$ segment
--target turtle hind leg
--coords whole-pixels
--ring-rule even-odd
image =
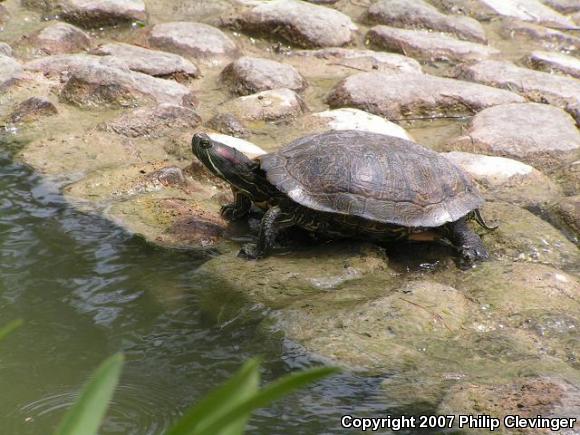
[[[267,210],[261,221],[260,226],[257,244],[250,243],[243,245],[241,250],[238,256],[244,257],[250,259],[256,259],[265,257],[273,246],[275,242],[280,230],[295,225],[291,215],[282,211],[279,206],[274,206]]]
[[[454,222],[450,223],[445,226],[445,236],[448,238],[459,253],[463,264],[470,265],[478,261],[488,260],[489,255],[481,239],[467,224],[467,219],[464,217]]]
[[[482,215],[480,210],[476,208],[473,212],[472,216],[475,221],[482,227],[487,230],[492,231],[498,228],[499,226],[498,224],[494,225],[489,225],[485,220]]]

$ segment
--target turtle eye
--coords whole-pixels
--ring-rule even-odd
[[[207,139],[204,138],[200,140],[200,144],[201,148],[206,149],[208,149],[212,147],[211,141]]]

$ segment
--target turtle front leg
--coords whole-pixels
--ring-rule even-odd
[[[221,216],[226,220],[231,222],[236,221],[248,215],[252,205],[252,201],[245,195],[237,191],[233,191],[234,199],[233,203],[222,206],[220,212]]]
[[[478,261],[482,261],[488,259],[489,255],[480,237],[468,226],[466,217],[464,217],[445,226],[445,235],[452,243],[458,251],[464,264],[470,265]]]
[[[238,255],[250,259],[256,259],[265,257],[272,248],[281,229],[294,225],[292,218],[288,213],[283,212],[279,206],[274,206],[267,210],[262,219],[260,225],[257,244],[250,243],[243,245],[241,250]]]

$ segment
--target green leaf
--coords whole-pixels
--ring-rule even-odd
[[[66,414],[54,435],[96,435],[119,380],[120,374],[123,366],[124,358],[122,354],[115,354],[103,362],[94,373],[93,377],[84,387],[78,400]]]
[[[16,329],[20,327],[23,323],[22,319],[18,319],[9,323],[5,326],[1,328],[0,329],[0,340],[4,339],[4,338]]]
[[[339,372],[338,368],[325,367],[323,368],[317,368],[287,375],[268,385],[256,393],[242,401],[239,402],[227,412],[222,414],[219,419],[215,420],[210,424],[190,433],[196,435],[212,435],[219,434],[222,429],[231,422],[243,417],[250,415],[253,410],[267,406],[272,402],[281,398],[296,390],[330,375]],[[186,433],[177,433],[171,435],[185,435]]]
[[[202,401],[188,411],[170,430],[166,435],[195,435],[217,422],[221,422],[220,428],[211,435],[239,435],[243,434],[249,415],[240,413],[235,418],[224,421],[223,416],[252,396],[258,391],[260,377],[259,372],[259,359],[251,359],[245,363],[231,379],[205,397]]]

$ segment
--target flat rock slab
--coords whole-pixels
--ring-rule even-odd
[[[151,47],[189,57],[211,65],[218,65],[232,60],[238,56],[238,49],[235,43],[224,33],[220,30],[212,26],[206,24],[193,22],[172,22],[154,25],[146,31],[147,42]]]
[[[327,98],[327,102],[332,108],[341,107],[353,107],[385,117],[391,120],[419,116],[447,116],[451,114],[472,114],[487,107],[514,102],[525,102],[523,98],[514,93],[486,86],[474,85],[468,82],[421,74],[358,73],[345,79],[335,86]]]
[[[306,87],[306,82],[296,69],[290,65],[281,63],[267,59],[251,57],[241,57],[226,67],[222,72],[221,79],[228,84],[233,93],[237,95],[248,95],[258,92],[280,88],[286,88],[296,91],[300,91]]]
[[[528,57],[527,61],[533,68],[547,72],[558,72],[566,74],[576,78],[580,78],[580,61],[577,57],[568,56],[563,54],[543,51],[535,51]]]
[[[501,32],[504,37],[509,38],[530,40],[540,44],[546,48],[552,50],[562,51],[580,54],[580,37],[573,35],[572,32],[566,33],[555,29],[551,29],[537,24],[516,20],[504,20],[501,26]]]
[[[516,66],[510,62],[486,60],[472,65],[466,65],[461,70],[462,78],[513,91],[518,93],[531,101],[545,103],[560,107],[567,111],[580,123],[580,81],[575,79],[532,70]]]
[[[534,207],[543,206],[554,201],[554,199],[562,195],[561,189],[545,175],[531,166],[516,160],[500,157],[454,151],[442,154],[473,177],[479,186],[486,199],[492,201],[503,201],[526,207]]]
[[[336,77],[336,75],[343,71],[350,73],[354,71],[401,72],[422,73],[421,65],[416,60],[409,57],[393,53],[379,52],[380,51],[340,48],[325,48],[316,50],[299,50],[291,52],[289,58],[302,73],[303,75],[312,76],[325,76]]]
[[[56,54],[71,53],[88,50],[91,45],[91,39],[89,35],[77,27],[67,23],[55,22],[30,35],[26,35],[20,40],[18,45],[34,53],[39,52],[45,54]]]
[[[448,35],[421,30],[406,30],[382,25],[378,25],[370,29],[365,38],[373,47],[398,52],[417,59],[429,61],[442,60],[459,62],[484,59],[499,53],[499,50],[489,46],[456,39]]]
[[[244,12],[235,19],[236,25],[245,31],[280,38],[296,46],[307,48],[322,47],[338,47],[346,45],[353,40],[357,27],[348,16],[334,9],[295,0],[276,0],[260,4]]]
[[[448,147],[454,149],[475,150],[485,153],[503,156],[508,156],[534,163],[538,158],[550,156],[557,159],[566,157],[580,149],[580,133],[575,126],[574,121],[568,114],[561,109],[546,104],[530,103],[522,104],[506,104],[485,109],[473,117],[465,136],[452,140]]]
[[[223,105],[220,109],[223,113],[232,113],[240,119],[251,121],[257,120],[272,121],[301,115],[305,108],[303,100],[293,91],[289,89],[281,88],[261,92],[247,96],[240,97],[230,101]]]
[[[0,92],[5,90],[12,85],[22,78],[23,69],[21,65],[17,61],[10,57],[4,55],[0,55]]]
[[[486,37],[483,28],[479,22],[473,18],[456,15],[446,15],[440,12],[438,9],[422,0],[381,0],[371,5],[367,12],[367,19],[371,22],[379,24],[384,24],[395,27],[428,29],[453,34],[462,39],[478,42],[486,42]]]
[[[129,69],[157,77],[164,77],[180,79],[186,79],[191,77],[196,78],[200,76],[200,72],[196,65],[181,56],[175,54],[162,51],[148,49],[130,44],[120,43],[110,43],[101,45],[92,51],[93,54],[113,57],[119,60],[126,65]]]
[[[107,131],[111,131],[129,137],[138,137],[142,136],[153,137],[164,137],[172,134],[181,129],[192,129],[197,127],[201,122],[201,117],[191,108],[170,104],[162,104],[155,107],[147,107],[135,109],[122,115],[114,120],[105,123],[100,127]]]

